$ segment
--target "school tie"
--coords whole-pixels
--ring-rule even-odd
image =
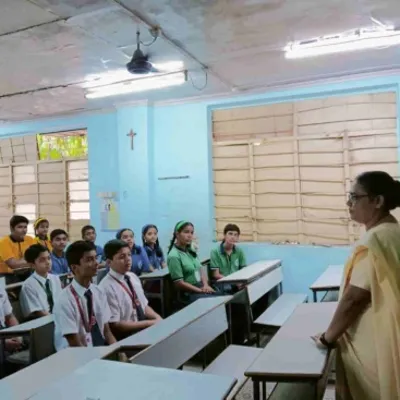
[[[46,291],[47,299],[49,306],[50,313],[52,313],[53,308],[54,304],[54,301],[52,293],[50,284],[50,280],[48,279],[46,279],[45,286]]]
[[[99,327],[96,320],[96,322],[91,328],[90,335],[91,333],[92,343],[94,347],[99,346],[103,346],[105,345],[105,341],[103,336],[100,331]],[[94,315],[93,310],[93,297],[92,293],[90,289],[88,289],[85,293],[84,295],[87,301],[88,314],[89,322],[89,326],[91,326],[91,316]]]
[[[124,278],[133,296],[133,305],[136,311],[137,317],[139,322],[140,321],[147,319],[146,318],[144,314],[143,310],[139,301],[139,305],[138,303],[138,298],[135,291],[129,276],[128,275],[124,275]]]

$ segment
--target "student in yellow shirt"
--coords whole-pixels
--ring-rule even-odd
[[[48,235],[49,229],[49,221],[45,218],[39,217],[34,223],[35,240],[36,242],[44,247],[50,252],[52,251],[52,247],[50,239]]]
[[[24,280],[14,274],[14,270],[17,270],[21,268],[29,267],[29,265],[24,258],[24,254],[26,249],[35,243],[34,238],[26,235],[29,221],[25,216],[15,215],[10,220],[10,235],[3,237],[0,241],[0,276],[6,276],[6,284],[22,280]]]

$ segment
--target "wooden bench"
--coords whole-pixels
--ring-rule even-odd
[[[8,338],[17,337],[29,337],[29,350],[15,353],[10,355],[7,359],[8,362],[24,365],[28,365],[38,361],[54,353],[54,320],[53,315],[43,317],[1,330],[0,331],[0,340],[3,341]],[[4,342],[2,347],[4,350]]]
[[[298,305],[308,301],[308,297],[304,294],[300,294],[284,293],[271,305],[267,309],[267,310],[254,321],[253,328],[257,333],[257,346],[260,347],[260,333],[263,332],[270,334],[275,334],[278,329],[282,326],[294,311]]]
[[[135,364],[175,369],[179,369],[212,342],[222,335],[225,335],[225,343],[227,344],[226,334],[229,328],[227,315],[225,306],[222,303],[220,306],[203,315],[191,323],[183,327],[178,331],[172,335],[134,356],[130,361]],[[249,367],[254,360],[263,350],[244,346],[238,346],[232,345],[227,347],[203,372],[221,376],[231,376],[238,380],[228,397],[230,400],[234,397],[245,383],[247,379],[244,375],[244,371]],[[207,299],[199,299],[196,303],[207,301]]]
[[[310,337],[316,333],[325,331],[329,324],[337,307],[337,303],[309,303],[299,305],[283,326],[263,350],[261,354],[244,374],[253,379],[253,386],[254,400],[260,400],[260,383],[265,387],[266,382],[279,382],[272,394],[271,399],[276,400],[294,399],[299,400],[318,400],[322,399],[333,358],[334,352],[317,348]]]

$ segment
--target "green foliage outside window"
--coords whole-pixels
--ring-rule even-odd
[[[74,158],[87,157],[88,153],[87,135],[72,135],[68,136],[68,132],[64,135],[38,134],[37,139],[39,158],[41,160],[56,160],[73,157]]]

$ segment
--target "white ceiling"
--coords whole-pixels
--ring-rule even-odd
[[[400,24],[400,0],[392,0],[169,0],[0,0],[0,120],[7,121],[28,119],[71,112],[109,107],[122,102],[141,100],[160,101],[251,90],[263,87],[282,85],[372,71],[385,71],[400,68],[400,47],[396,47],[300,60],[286,60],[281,49],[288,41],[304,39],[371,25],[371,16],[385,23]],[[103,99],[85,100],[82,86],[89,75],[124,67],[134,50],[136,28],[140,26],[143,42],[151,41],[147,26],[139,21],[138,16],[151,25],[159,25],[167,38],[160,38],[153,46],[143,49],[150,52],[153,62],[182,60],[197,86],[202,86],[206,80],[200,63],[209,67],[208,86],[202,91],[198,91],[189,82],[179,87]]]

